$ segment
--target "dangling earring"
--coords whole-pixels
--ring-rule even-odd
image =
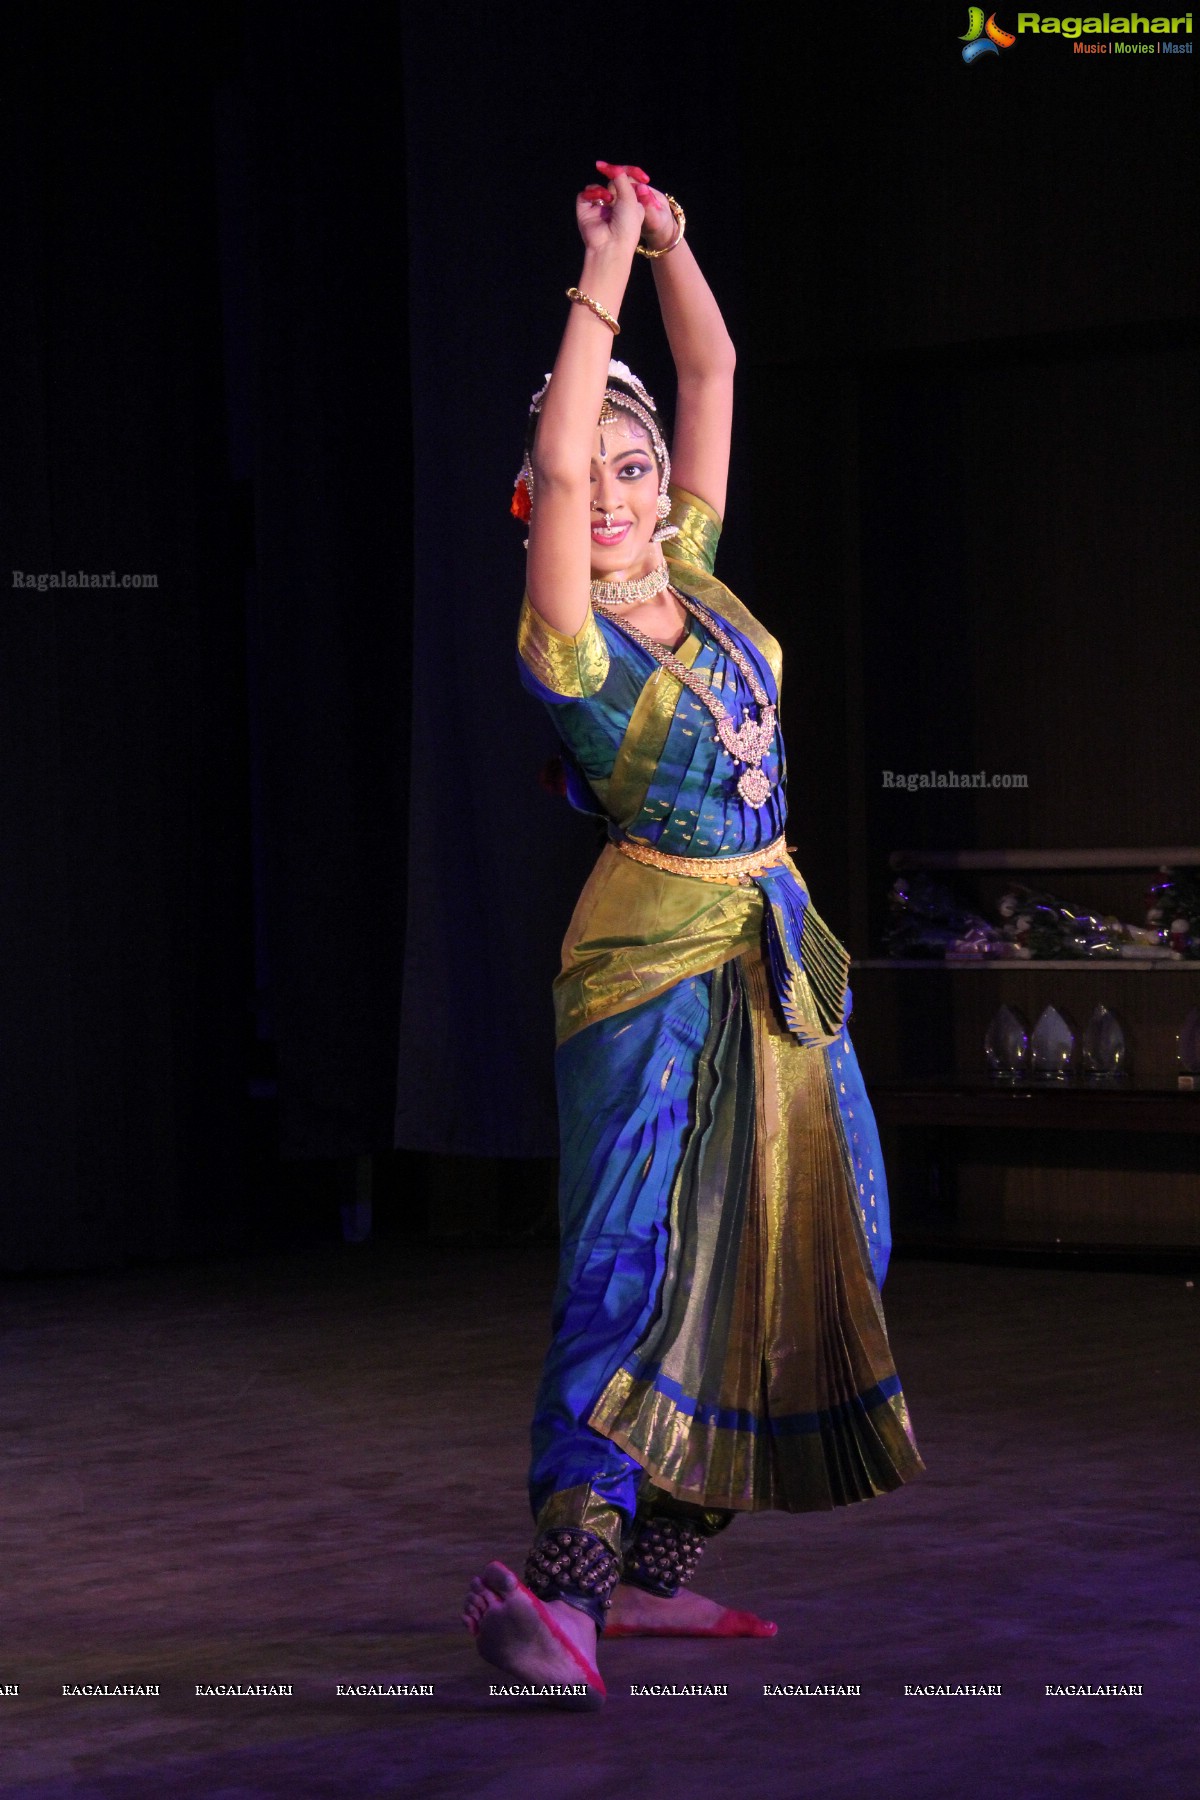
[[[671,508],[671,501],[667,494],[661,492],[655,505],[658,519],[662,522],[652,535],[651,541],[658,543],[675,536],[679,534],[679,527],[675,525],[667,525],[665,522],[669,515]]]

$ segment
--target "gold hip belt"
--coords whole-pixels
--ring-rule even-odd
[[[672,855],[630,838],[614,835],[610,840],[620,853],[636,861],[672,874],[733,886],[748,885],[753,877],[789,860],[784,837],[780,837],[764,848],[744,855],[696,857]]]

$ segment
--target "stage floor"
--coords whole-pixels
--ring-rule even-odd
[[[793,1800],[1130,1799],[1193,1793],[1198,1603],[1194,1510],[1200,1351],[1196,1292],[1182,1277],[898,1262],[885,1291],[892,1341],[929,1475],[902,1492],[838,1514],[740,1520],[705,1558],[702,1589],[780,1621],[775,1641],[738,1644],[612,1643],[601,1659],[611,1698],[600,1715],[564,1715],[496,1698],[456,1614],[469,1576],[492,1554],[520,1563],[529,1537],[523,1486],[528,1411],[545,1338],[553,1264],[545,1251],[462,1252],[392,1243],[182,1269],[3,1283],[3,1644],[0,1790],[7,1799],[316,1796],[604,1797],[640,1790],[672,1800],[771,1795]],[[337,1686],[408,1684],[434,1690],[404,1698],[338,1696]],[[86,1684],[159,1686],[158,1696],[63,1695]],[[632,1686],[727,1686],[727,1695],[646,1697]],[[857,1688],[856,1694],[764,1695],[764,1686]],[[220,1685],[292,1689],[256,1697],[196,1693]],[[915,1694],[905,1688],[998,1686],[1000,1694]],[[1140,1689],[1139,1693],[1046,1694],[1067,1687]]]

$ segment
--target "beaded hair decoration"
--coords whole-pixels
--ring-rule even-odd
[[[649,435],[660,473],[657,513],[661,523],[654,535],[654,542],[678,535],[678,527],[665,525],[670,509],[669,487],[671,466],[669,453],[657,417],[656,403],[638,377],[620,360],[611,358],[608,369],[609,384],[605,389],[599,424],[614,423],[619,409],[638,419]],[[531,516],[534,479],[528,448],[515,480],[510,512],[525,523]],[[531,417],[539,413],[551,380],[547,373],[541,388],[532,396],[529,411]]]

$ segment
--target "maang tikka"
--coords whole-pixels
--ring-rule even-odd
[[[666,524],[671,508],[669,489],[671,467],[669,453],[658,422],[656,404],[638,377],[620,360],[611,358],[608,369],[609,379],[621,382],[631,391],[609,385],[605,389],[599,423],[614,422],[618,408],[636,417],[648,431],[660,472],[660,479],[656,510],[660,525],[652,535],[652,541],[661,542],[678,534],[679,527]],[[527,450],[514,484],[513,514],[527,521],[532,503],[534,480],[530,456]],[[539,413],[551,379],[548,373],[541,388],[532,396],[529,411],[531,416]],[[523,487],[525,505],[520,504]]]

